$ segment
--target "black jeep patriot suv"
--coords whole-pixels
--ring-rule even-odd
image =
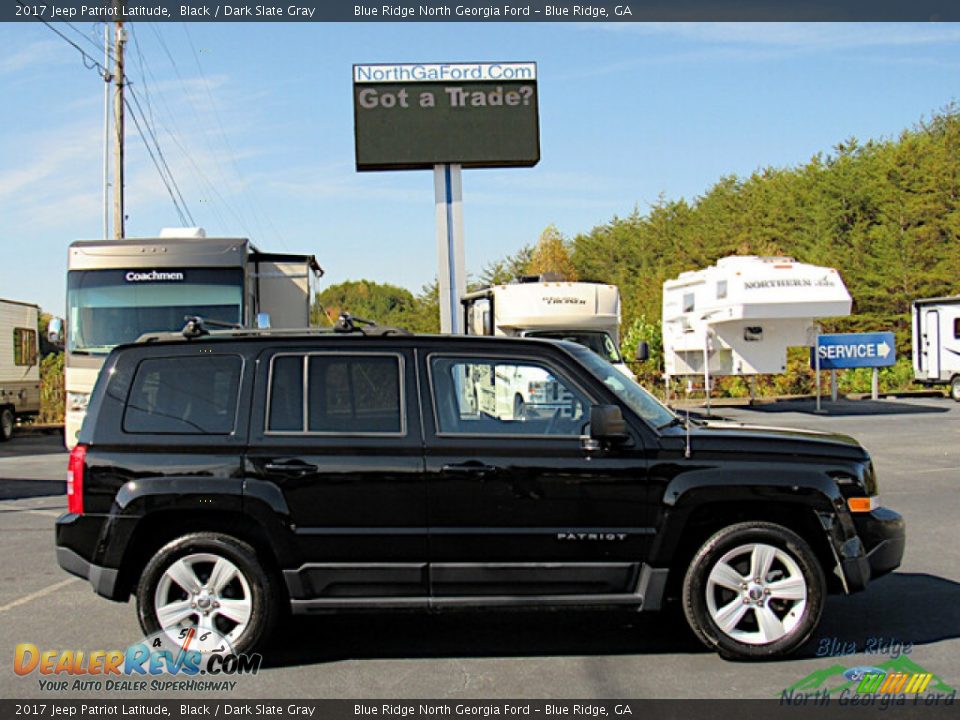
[[[350,333],[219,331],[201,337],[159,336],[113,350],[100,374],[76,448],[69,461],[68,510],[56,523],[57,555],[62,568],[89,580],[98,594],[122,602],[135,593],[142,630],[182,638],[185,629],[216,632],[240,652],[262,644],[285,606],[294,613],[395,608],[614,606],[657,611],[669,596],[679,599],[695,635],[727,657],[769,658],[793,651],[815,631],[828,591],[854,592],[900,565],[905,531],[901,516],[878,505],[875,472],[867,452],[848,436],[685,421],[592,352],[576,344],[543,340],[391,334],[369,330]]]

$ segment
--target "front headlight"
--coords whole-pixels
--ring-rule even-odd
[[[85,412],[89,403],[90,393],[85,393],[67,392],[67,411],[74,411]]]

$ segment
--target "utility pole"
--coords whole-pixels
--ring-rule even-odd
[[[110,234],[109,214],[110,206],[110,130],[111,126],[110,117],[110,102],[112,75],[109,70],[110,64],[110,23],[104,23],[104,60],[103,65],[104,95],[104,105],[103,109],[104,117],[103,158],[103,238],[107,239]]]
[[[114,201],[114,233],[115,239],[123,239],[125,235],[124,210],[124,88],[125,84],[124,65],[125,33],[122,20],[118,20],[115,24],[115,61],[114,82],[115,146]],[[115,17],[123,17],[124,0],[114,0]]]

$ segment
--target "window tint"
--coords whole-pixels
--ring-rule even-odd
[[[304,385],[303,380],[303,366],[304,358],[300,356],[278,356],[273,359],[272,367],[268,429],[272,431],[287,431],[299,432],[303,430],[304,405],[303,400]]]
[[[501,360],[472,360],[435,357],[431,359],[431,376],[439,431],[443,433],[458,433],[569,436],[579,436],[585,433],[589,402],[581,393],[544,366],[534,362]]]
[[[397,433],[402,431],[401,420],[399,359],[394,356],[367,356],[318,355],[309,357],[308,386],[308,429],[312,432]]]
[[[960,339],[960,318],[956,318],[954,321],[954,335],[955,339]]]
[[[273,361],[267,431],[274,432],[348,433],[403,433],[400,384],[400,359],[393,355],[346,355],[338,353],[329,355],[291,356],[276,356]],[[303,373],[303,362],[307,363],[306,388]],[[304,392],[308,402],[304,408]],[[306,411],[306,428],[303,420]]]
[[[14,334],[14,364],[17,366],[32,366],[37,364],[37,334],[36,330],[24,328],[15,328],[13,332]]]
[[[123,424],[124,431],[129,433],[228,434],[234,430],[242,363],[239,356],[209,356],[205,357],[170,357],[143,360],[138,367],[127,402]]]

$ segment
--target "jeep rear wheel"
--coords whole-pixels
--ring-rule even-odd
[[[199,638],[208,630],[227,640],[235,652],[247,652],[262,644],[268,636],[277,616],[279,594],[272,574],[264,569],[251,546],[233,537],[214,533],[194,533],[177,539],[167,544],[156,553],[143,572],[137,591],[138,616],[143,631],[149,635],[163,631],[174,644],[183,640],[185,630],[194,628]]]
[[[803,644],[818,625],[825,598],[825,579],[817,558],[804,540],[785,527],[763,522],[749,522],[730,526],[714,534],[696,554],[686,574],[683,589],[683,604],[688,623],[700,640],[726,657],[741,659],[765,659],[789,654]]]
[[[960,402],[960,375],[953,377],[951,381],[950,388],[950,394],[951,398],[955,401]]]

